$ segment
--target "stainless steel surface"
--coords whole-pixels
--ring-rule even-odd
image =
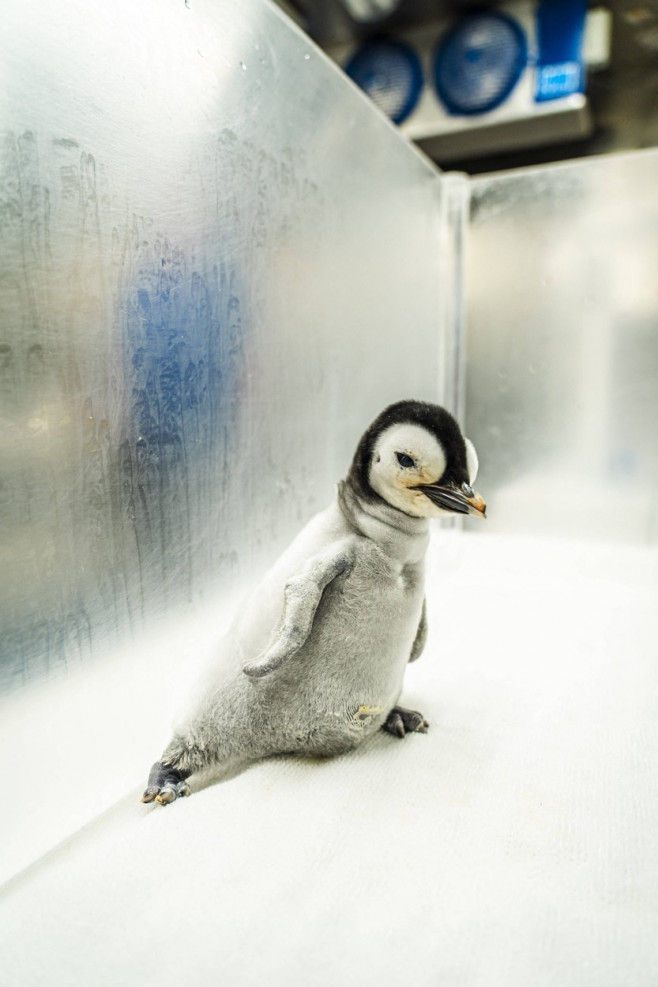
[[[110,6],[67,0],[9,6],[3,13],[0,177],[1,628],[0,691],[64,670],[112,647],[130,647],[165,614],[188,609],[262,566],[308,516],[328,499],[365,424],[390,400],[408,396],[436,398],[440,274],[439,249],[440,177],[286,19],[267,2],[116,0]]]
[[[472,212],[467,251],[467,361],[466,428],[481,455],[480,488],[486,492],[489,508],[487,530],[528,531],[652,543],[658,541],[658,328],[658,151],[648,151],[483,177],[472,181]]]
[[[466,237],[468,233],[470,194],[470,182],[467,175],[455,172],[442,175],[442,195],[443,211],[440,228],[441,236],[439,247],[443,276],[441,331],[439,335],[439,383],[443,404],[462,422],[464,414],[464,388],[465,360],[463,351],[465,332],[464,317],[464,266]],[[443,523],[450,526],[460,523],[458,519],[445,519]]]

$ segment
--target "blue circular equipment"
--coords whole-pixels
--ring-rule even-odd
[[[459,21],[441,40],[434,59],[434,82],[438,95],[449,113],[457,115],[470,115],[484,113],[494,109],[504,102],[517,84],[527,64],[527,44],[524,32],[518,23],[505,15],[494,11],[470,15]]]
[[[420,61],[413,49],[399,41],[383,38],[369,41],[360,47],[352,56],[345,67],[345,71],[352,79],[394,123],[399,124],[409,116],[417,104],[423,85],[423,73]]]

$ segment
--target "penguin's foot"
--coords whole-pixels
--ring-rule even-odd
[[[186,775],[172,767],[164,765],[160,762],[156,762],[150,772],[146,789],[142,797],[141,801],[145,803],[156,801],[162,804],[168,804],[181,797],[189,796],[191,791],[186,781]]]
[[[391,734],[402,738],[409,733],[426,733],[429,728],[429,723],[425,719],[421,713],[395,706],[391,711],[382,727],[383,730]]]

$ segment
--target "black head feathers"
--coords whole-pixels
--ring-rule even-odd
[[[407,423],[421,426],[435,437],[444,451],[446,459],[446,470],[437,482],[461,484],[468,481],[466,445],[458,423],[450,413],[440,406],[415,400],[402,400],[387,407],[371,424],[363,435],[357,447],[347,478],[357,494],[368,499],[379,499],[379,495],[370,487],[369,474],[373,451],[378,438],[385,430],[394,425]]]

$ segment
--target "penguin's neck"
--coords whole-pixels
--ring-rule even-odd
[[[359,496],[347,481],[341,481],[338,486],[337,499],[340,511],[351,528],[357,533],[375,542],[386,555],[401,565],[415,564],[421,562],[425,554],[429,540],[429,519],[412,517],[389,505],[380,498],[376,500],[365,499]]]

